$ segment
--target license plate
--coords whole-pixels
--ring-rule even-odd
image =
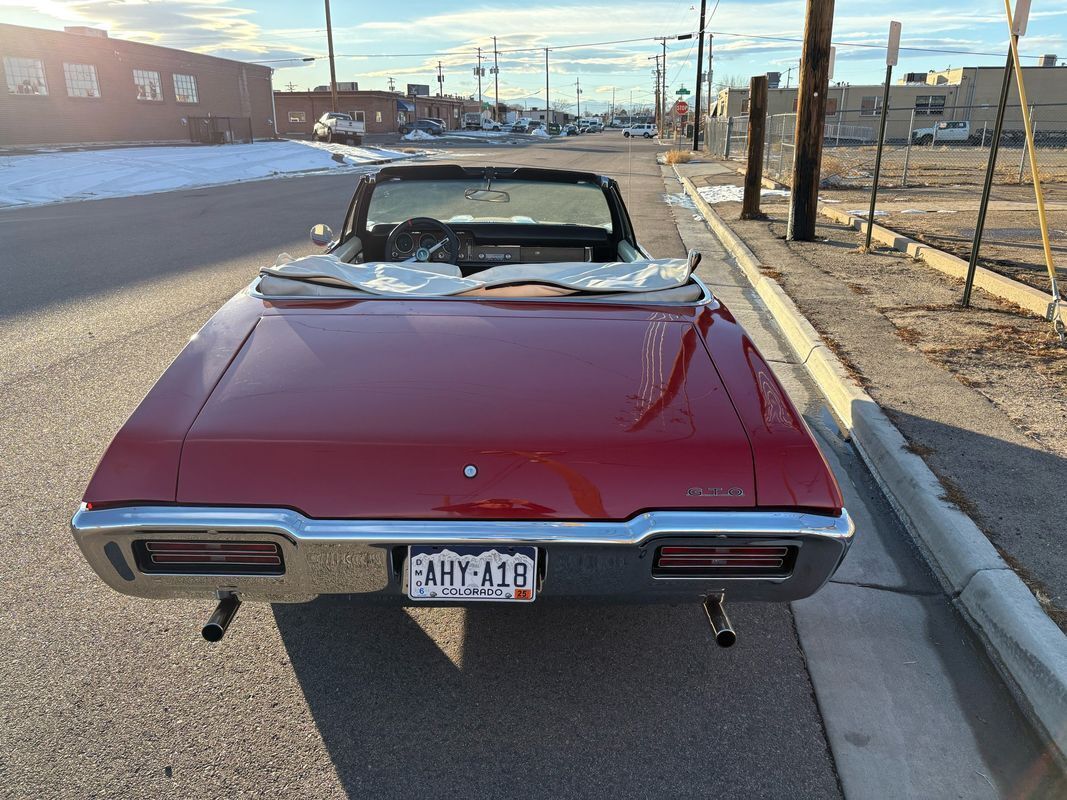
[[[531,602],[535,599],[537,567],[537,549],[533,547],[508,547],[446,546],[409,546],[407,590],[408,597],[413,600],[433,600]]]

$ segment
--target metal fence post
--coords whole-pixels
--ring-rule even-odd
[[[779,136],[779,155],[777,175],[777,180],[781,181],[783,170],[784,154],[786,145],[785,140],[785,128],[786,124],[785,115],[780,115]]]
[[[1024,137],[1018,174],[1018,183],[1023,184],[1024,172],[1028,154],[1027,147],[1027,143]],[[1034,104],[1030,104],[1029,113],[1031,130],[1033,130],[1034,110]]]
[[[905,150],[902,174],[901,187],[907,187],[907,179],[910,160],[910,155],[913,136],[915,111],[912,108],[910,116],[907,137],[907,141]]]
[[[986,138],[988,122],[984,120],[983,125],[981,143],[980,147],[985,148],[986,146]]]

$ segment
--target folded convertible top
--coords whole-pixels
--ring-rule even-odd
[[[549,290],[530,292],[534,296],[579,292],[592,293],[634,293],[665,292],[692,286],[691,273],[697,259],[651,259],[632,262],[589,263],[585,262],[565,262],[542,264],[506,264],[491,267],[466,277],[453,264],[375,262],[350,265],[331,255],[322,254],[291,260],[282,255],[274,266],[262,268],[258,292],[268,297],[308,296],[346,296],[355,291],[379,296],[440,297],[483,294],[494,288],[530,285]]]

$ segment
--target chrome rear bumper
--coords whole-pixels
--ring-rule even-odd
[[[346,594],[407,602],[403,584],[407,544],[493,545],[537,545],[545,571],[538,598],[559,597],[646,602],[673,601],[726,591],[732,600],[790,601],[814,594],[833,574],[850,545],[855,527],[846,511],[837,516],[781,511],[661,511],[644,513],[622,522],[399,520],[318,520],[284,509],[194,507],[130,507],[90,510],[83,505],[71,521],[73,533],[88,562],[107,584],[121,593],[150,598],[213,597],[220,591],[238,593],[241,599],[274,602],[305,602],[321,594]],[[277,542],[285,562],[281,575],[149,574],[139,569],[133,546],[137,540],[188,539],[193,536],[214,541]],[[653,551],[662,545],[784,546],[798,548],[791,573],[781,577],[657,577],[652,572]]]

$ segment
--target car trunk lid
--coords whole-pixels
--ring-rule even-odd
[[[623,519],[647,509],[755,506],[752,456],[748,438],[690,319],[660,313],[613,315],[607,309],[557,314],[477,314],[290,313],[263,317],[210,396],[188,434],[182,451],[177,497],[179,503],[291,507],[321,518],[430,518]]]

